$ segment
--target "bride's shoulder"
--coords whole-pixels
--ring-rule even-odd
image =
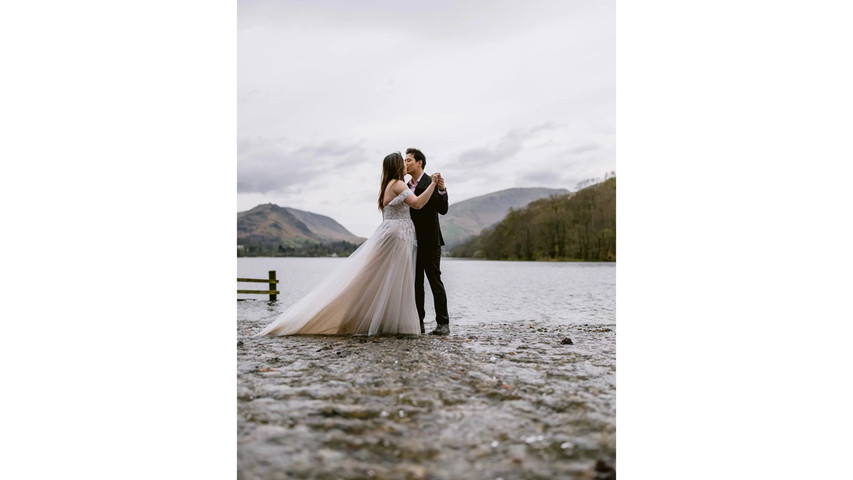
[[[399,194],[403,192],[407,188],[404,181],[398,179],[394,179],[391,184],[391,188],[394,193]]]

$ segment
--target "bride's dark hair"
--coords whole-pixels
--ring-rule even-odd
[[[405,164],[402,156],[400,152],[395,152],[386,156],[383,161],[383,171],[378,201],[378,204],[380,211],[384,211],[384,196],[386,188],[391,181],[396,180],[403,180],[405,175]]]

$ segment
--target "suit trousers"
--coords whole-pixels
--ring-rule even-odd
[[[424,282],[424,274],[429,282],[433,297],[437,325],[449,325],[449,319],[446,291],[441,278],[440,264],[441,246],[430,246],[428,247],[418,247],[415,274],[415,300],[422,330],[424,326],[425,310],[424,303],[425,299]]]

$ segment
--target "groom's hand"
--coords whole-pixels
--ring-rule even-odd
[[[445,186],[443,177],[439,174],[438,175],[438,180],[437,189],[443,191],[445,190]]]

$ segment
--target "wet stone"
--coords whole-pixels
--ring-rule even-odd
[[[616,480],[616,473],[614,468],[605,461],[600,458],[596,463],[594,469],[594,480]]]
[[[577,478],[611,480],[615,461],[615,332],[602,330],[614,325],[562,325],[525,320],[523,324],[478,322],[471,319],[457,328],[466,335],[439,339],[426,335],[418,337],[296,337],[252,338],[269,321],[270,311],[261,302],[238,303],[237,427],[238,479],[361,479],[365,478],[442,480],[464,478]],[[571,349],[550,348],[557,334],[583,346]]]

